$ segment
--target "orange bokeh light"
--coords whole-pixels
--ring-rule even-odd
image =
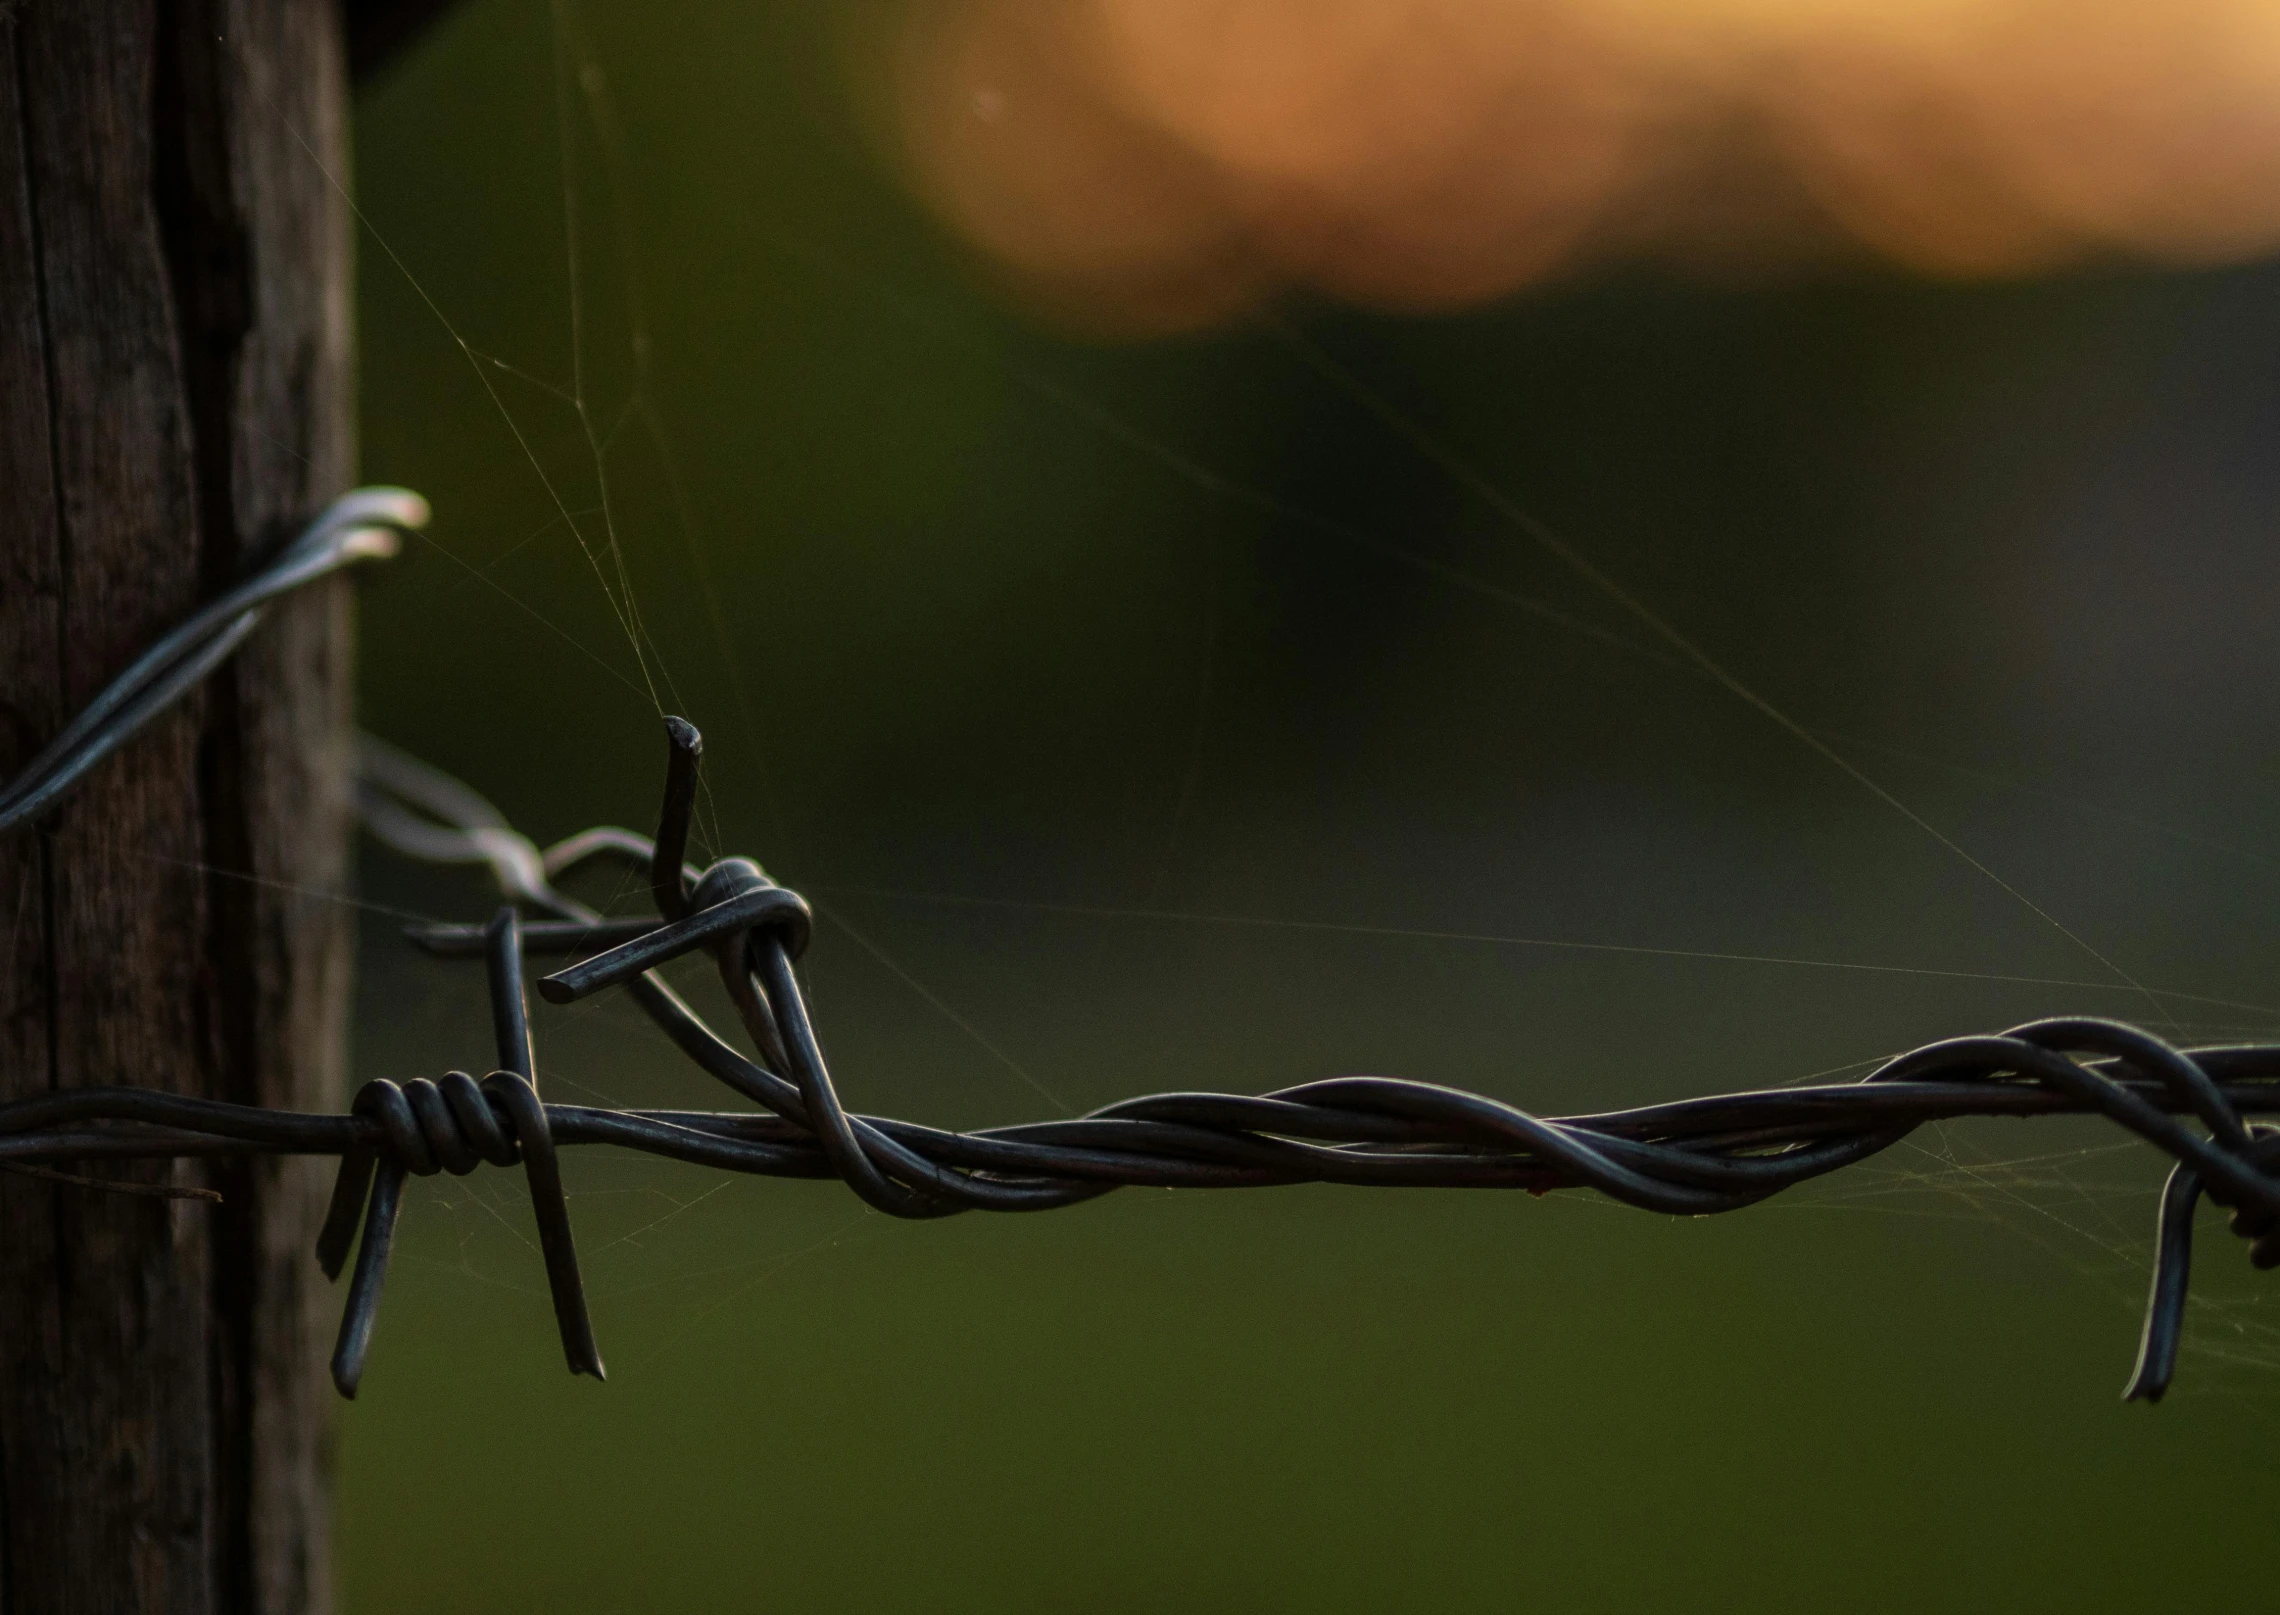
[[[1395,309],[1463,306],[1608,258],[1648,256],[1728,270],[1873,254],[1933,275],[2013,275],[2099,256],[2197,264],[2263,253],[2280,240],[2280,7],[2269,0],[903,0],[857,53],[892,151],[927,203],[1017,285],[1067,316],[1109,328],[1154,331],[1208,323],[1291,286]]]

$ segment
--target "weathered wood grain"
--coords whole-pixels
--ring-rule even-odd
[[[0,773],[11,771],[159,631],[347,484],[352,467],[346,207],[323,170],[345,174],[345,84],[336,0],[0,0]],[[332,1301],[308,1254],[324,1190],[313,1162],[171,1168],[224,1193],[224,1204],[142,1199],[0,1172],[0,1606],[12,1613],[327,1609],[329,1399],[321,1346]],[[350,602],[337,584],[283,608],[231,667],[102,768],[44,831],[0,846],[0,1094],[116,1082],[301,1109],[338,1106],[350,937],[343,903]],[[100,1173],[161,1177],[169,1168],[104,1165]]]

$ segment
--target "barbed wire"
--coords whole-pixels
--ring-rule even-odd
[[[506,900],[485,924],[413,924],[406,935],[433,956],[486,962],[496,1064],[487,1074],[365,1082],[345,1115],[297,1113],[124,1087],[71,1088],[0,1106],[0,1161],[87,1183],[44,1162],[255,1154],[338,1156],[340,1164],[316,1256],[334,1279],[355,1255],[331,1372],[344,1397],[360,1385],[408,1176],[520,1166],[526,1176],[558,1328],[571,1372],[603,1376],[578,1266],[557,1148],[604,1143],[729,1172],[840,1180],[870,1206],[902,1218],[1059,1209],[1129,1186],[1223,1189],[1313,1183],[1384,1187],[1588,1189],[1638,1209],[1689,1217],[1732,1212],[1890,1149],[1927,1122],[2099,1113],[2171,1157],[2140,1348],[2124,1397],[2156,1402],[2171,1382],[2184,1325],[2195,1209],[2204,1194],[2227,1209],[2257,1268],[2280,1266],[2280,1126],[2246,1119],[2280,1113],[2280,1045],[2179,1048],[2144,1030],[2098,1018],[2059,1018],[1921,1046],[1854,1082],[1741,1092],[1588,1115],[1542,1118],[1492,1098],[1429,1083],[1376,1076],[1332,1077],[1256,1096],[1174,1091],[1127,1100],[1081,1117],[959,1132],[847,1111],[830,1076],[794,967],[812,937],[810,908],[748,858],[726,857],[701,870],[686,863],[703,744],[694,726],[669,717],[666,780],[656,836],[604,825],[541,849],[467,785],[369,736],[358,745],[357,806],[367,831],[408,858],[484,868]],[[426,518],[417,496],[382,488],[348,495],[252,580],[199,613],[143,656],[0,794],[0,833],[48,812],[86,771],[235,650],[267,602],[351,560],[385,553]],[[606,1109],[542,1101],[524,979],[530,957],[572,960],[537,982],[549,1004],[621,989],[684,1055],[757,1111]],[[753,1053],[723,1040],[657,972],[674,958],[709,954]],[[562,892],[558,882],[598,862],[630,867],[646,880],[655,914],[610,918]]]

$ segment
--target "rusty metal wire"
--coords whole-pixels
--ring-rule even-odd
[[[685,862],[702,746],[696,729],[674,717],[657,836],[601,826],[541,850],[469,787],[374,739],[360,746],[358,801],[368,831],[416,860],[485,867],[507,900],[485,924],[417,924],[409,938],[438,958],[482,958],[488,969],[496,1064],[487,1075],[367,1081],[344,1116],[291,1113],[127,1088],[77,1088],[0,1106],[0,1163],[261,1153],[339,1156],[341,1166],[316,1254],[334,1278],[356,1256],[331,1370],[342,1395],[354,1396],[366,1360],[407,1176],[521,1165],[528,1183],[559,1331],[571,1371],[603,1376],[580,1280],[557,1149],[606,1143],[731,1172],[841,1180],[869,1205],[902,1218],[1057,1209],[1125,1187],[1234,1188],[1320,1182],[1385,1187],[1588,1189],[1643,1210],[1690,1217],[1734,1211],[1887,1150],[1927,1122],[1987,1116],[2103,1115],[2174,1159],[2160,1207],[2154,1276],[2128,1399],[2159,1400],[2172,1378],[2186,1307],[2194,1210],[2203,1194],[2229,1209],[2257,1267],[2280,1265],[2280,1126],[2245,1119],[2280,1113],[2280,1046],[2175,1047],[2150,1033],[2105,1019],[2059,1018],[1922,1046],[1855,1082],[1735,1093],[1591,1115],[1544,1119],[1482,1095],[1391,1077],[1338,1077],[1255,1096],[1176,1091],[1127,1100],[1080,1118],[959,1132],[847,1111],[830,1076],[793,966],[811,940],[809,907],[741,856],[697,870]],[[524,987],[530,956],[572,960],[537,983],[553,1005],[622,989],[685,1056],[757,1111],[619,1110],[543,1102]],[[80,719],[39,765],[67,785],[164,702],[107,695],[108,713]],[[709,955],[753,1049],[749,1056],[716,1034],[656,970],[695,951]],[[573,870],[611,860],[645,876],[656,913],[608,918],[558,889]],[[136,664],[189,669],[203,652],[179,647]],[[143,687],[170,699],[200,675],[179,670]],[[218,605],[198,619],[243,638]],[[0,803],[30,802],[38,781],[0,794]]]

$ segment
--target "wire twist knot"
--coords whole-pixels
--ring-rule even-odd
[[[343,1154],[316,1254],[328,1277],[337,1279],[354,1242],[357,1260],[331,1366],[336,1386],[344,1397],[356,1396],[390,1256],[405,1176],[467,1175],[484,1163],[525,1168],[557,1320],[570,1371],[606,1378],[591,1328],[547,1109],[538,1096],[522,981],[522,923],[510,905],[483,930],[501,1065],[479,1082],[460,1070],[399,1084],[379,1077],[362,1085],[350,1112],[370,1125],[366,1138]]]

